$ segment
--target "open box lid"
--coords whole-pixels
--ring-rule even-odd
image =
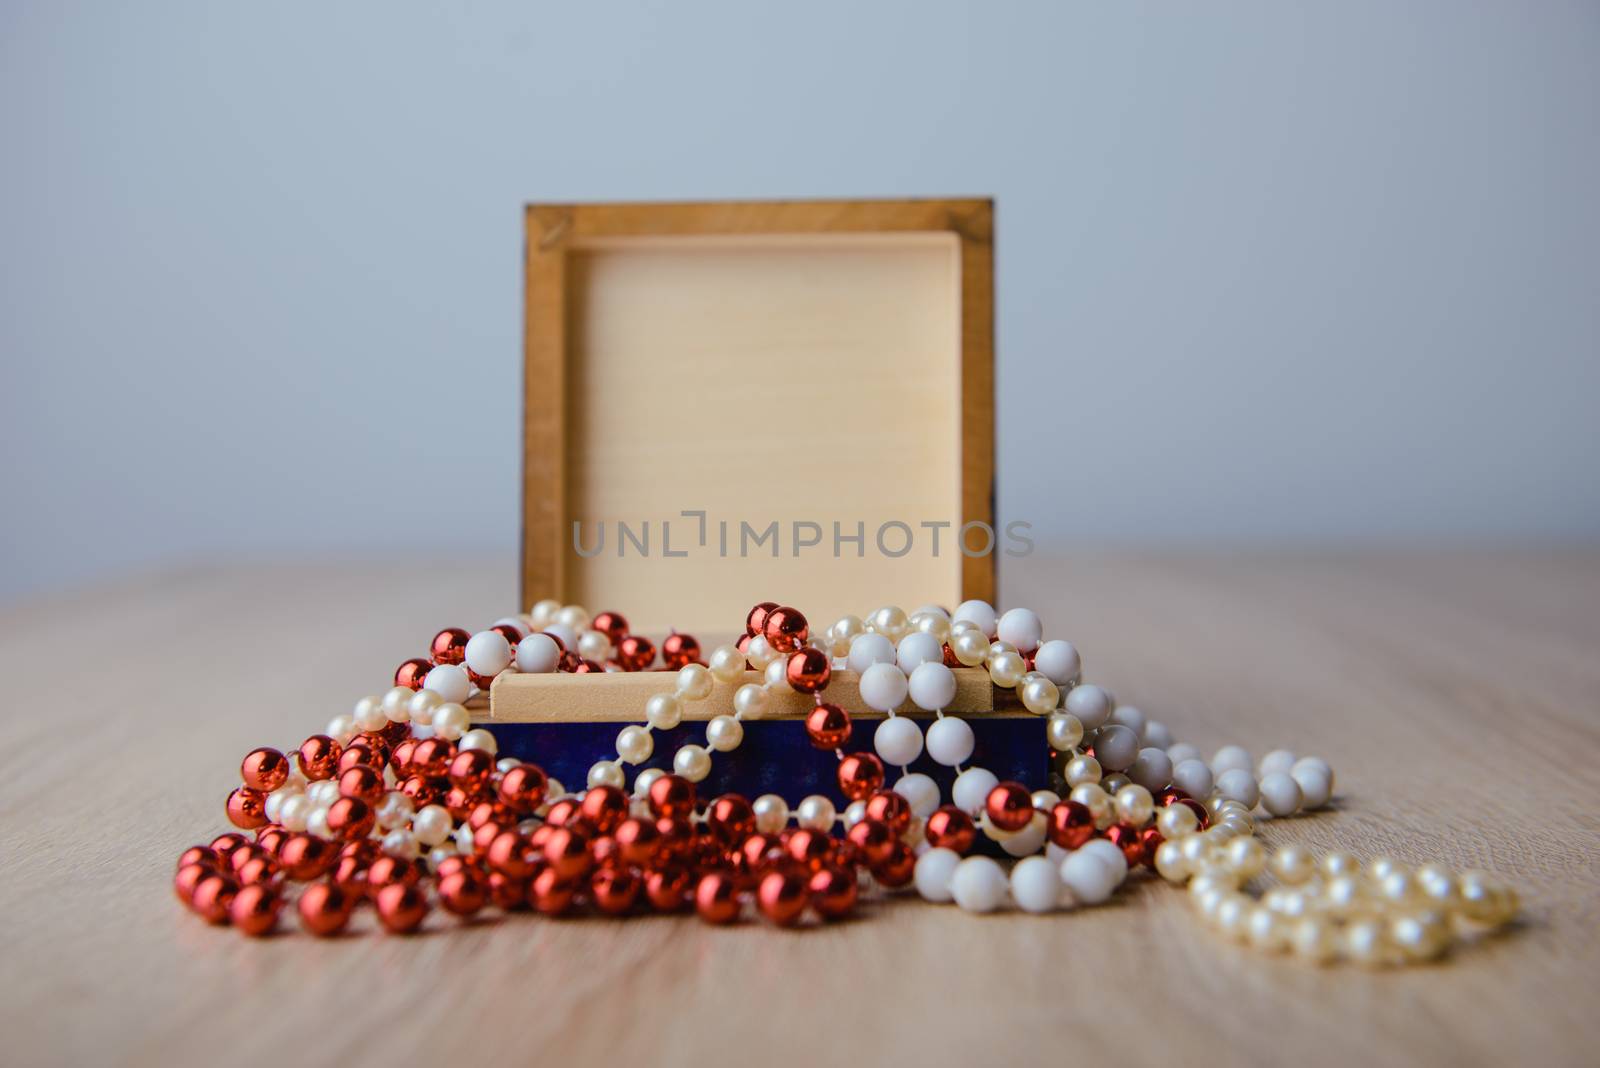
[[[1004,533],[994,530],[992,202],[956,200],[534,205],[527,207],[522,607],[546,597],[622,613],[641,632],[732,633],[757,600],[793,603],[820,622],[879,608],[993,598]]]

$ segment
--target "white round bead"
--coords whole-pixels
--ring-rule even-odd
[[[906,675],[894,663],[878,663],[870,666],[860,676],[859,687],[862,700],[871,708],[884,713],[897,709],[905,702],[908,689]]]
[[[707,724],[706,735],[709,746],[716,751],[729,752],[737,748],[743,741],[743,728],[740,722],[732,716],[720,715],[715,717]]]
[[[757,798],[753,804],[757,830],[767,834],[776,834],[783,830],[787,823],[789,812],[787,803],[781,796],[774,794],[765,794]]]
[[[1129,869],[1126,857],[1116,845],[1105,838],[1090,839],[1078,852],[1087,852],[1096,856],[1109,867],[1114,877],[1114,885],[1120,885],[1126,879]]]
[[[939,807],[940,795],[937,783],[925,774],[914,772],[902,775],[894,784],[893,790],[905,798],[915,818],[924,819],[930,815]]]
[[[552,624],[544,628],[543,633],[557,640],[565,651],[577,652],[579,637],[578,631],[570,627],[558,624]]]
[[[424,688],[439,694],[442,701],[460,703],[465,701],[471,693],[472,685],[469,677],[462,667],[455,665],[439,665],[430,670],[424,680]]]
[[[1164,751],[1174,743],[1170,729],[1164,723],[1154,720],[1147,720],[1142,736],[1144,745],[1161,749]]]
[[[1064,688],[1081,675],[1081,661],[1079,653],[1071,642],[1058,639],[1044,642],[1035,652],[1034,669],[1042,673],[1059,687]]]
[[[1248,809],[1254,808],[1260,799],[1259,786],[1253,773],[1248,769],[1232,768],[1217,774],[1215,788],[1224,798],[1237,801]]]
[[[953,783],[951,792],[952,802],[959,808],[971,815],[976,815],[983,810],[989,794],[999,782],[998,777],[986,769],[973,767],[962,772]]]
[[[1019,652],[1026,653],[1034,651],[1038,646],[1042,637],[1043,627],[1038,615],[1027,608],[1015,608],[1006,612],[999,620],[996,626],[996,635],[999,640],[1007,642],[1016,647]]]
[[[1119,705],[1113,712],[1110,718],[1110,722],[1128,727],[1142,740],[1147,722],[1147,718],[1143,712],[1136,707]]]
[[[922,732],[915,722],[903,716],[886,718],[878,726],[874,734],[874,747],[878,755],[887,766],[903,767],[912,763],[920,756],[923,746]]]
[[[811,795],[802,800],[796,811],[796,820],[799,827],[822,831],[831,831],[836,821],[836,808],[831,800],[821,795]]]
[[[494,630],[486,630],[471,636],[465,648],[465,663],[468,669],[482,676],[493,676],[506,668],[512,661],[512,647],[504,636]]]
[[[1128,727],[1118,724],[1111,724],[1103,727],[1097,732],[1094,742],[1095,757],[1105,771],[1120,772],[1132,766],[1140,752],[1138,735]]]
[[[1270,814],[1276,817],[1284,817],[1292,815],[1300,808],[1302,801],[1302,791],[1295,779],[1286,772],[1279,771],[1267,774],[1260,780],[1259,788],[1262,807]]]
[[[1096,905],[1108,900],[1116,888],[1118,881],[1115,869],[1101,857],[1083,848],[1071,853],[1062,863],[1059,870],[1060,879],[1077,903],[1085,905]]]
[[[1083,684],[1075,687],[1068,692],[1065,702],[1065,709],[1078,717],[1085,729],[1095,729],[1106,723],[1114,707],[1109,694],[1101,687],[1090,684]]]
[[[942,642],[932,635],[915,630],[902,638],[898,644],[896,654],[896,662],[903,673],[909,675],[921,664],[931,662],[942,662],[943,652]]]
[[[1133,764],[1127,769],[1127,773],[1132,780],[1153,793],[1157,793],[1172,782],[1173,764],[1164,750],[1154,747],[1147,747],[1140,750],[1138,757]]]
[[[1330,790],[1334,784],[1335,778],[1333,770],[1326,760],[1316,757],[1305,757],[1296,761],[1290,773],[1305,770],[1316,770],[1328,779]]]
[[[1333,780],[1331,774],[1323,769],[1327,766],[1305,765],[1297,764],[1291,775],[1302,793],[1302,807],[1307,810],[1313,810],[1323,807],[1331,799],[1333,790]]]
[[[970,600],[960,603],[952,617],[952,623],[967,621],[973,623],[987,637],[993,638],[996,634],[997,624],[995,609],[986,601],[978,600]]]
[[[990,858],[979,855],[961,860],[952,873],[949,885],[950,894],[959,907],[968,911],[982,913],[993,911],[1003,903],[1007,888],[1007,878],[999,864]]]
[[[1169,757],[1175,766],[1189,759],[1195,759],[1204,760],[1202,753],[1197,747],[1190,743],[1184,742],[1167,745],[1166,749]]]
[[[925,900],[932,902],[947,902],[951,900],[951,884],[955,870],[962,861],[961,856],[952,850],[945,848],[930,849],[917,859],[914,870],[914,884],[919,895]]]
[[[519,617],[512,616],[498,618],[490,627],[508,626],[517,631],[519,635],[519,642],[521,636],[526,636],[531,629],[527,621]]]
[[[869,632],[858,635],[851,641],[845,663],[850,670],[862,675],[873,664],[884,663],[894,664],[896,660],[896,650],[894,645],[888,638],[875,632]]]
[[[1049,821],[1041,814],[1036,814],[1029,824],[1021,830],[1000,840],[1001,849],[1012,857],[1025,857],[1038,853],[1045,844]]]
[[[925,711],[940,711],[949,706],[955,698],[957,683],[953,671],[941,662],[930,662],[919,666],[912,672],[908,684],[908,691],[912,702]]]
[[[1203,799],[1209,795],[1214,786],[1214,777],[1209,766],[1202,760],[1190,758],[1176,764],[1172,773],[1172,784],[1193,798]]]
[[[1022,860],[1013,868],[1010,879],[1011,894],[1018,907],[1029,913],[1045,913],[1056,909],[1062,887],[1058,866],[1050,862],[1046,857],[1035,855]]]
[[[711,758],[706,749],[697,745],[685,745],[674,755],[673,766],[675,773],[691,782],[698,783],[707,777],[711,769]]]
[[[1225,771],[1236,770],[1253,771],[1254,763],[1248,751],[1241,746],[1227,745],[1217,750],[1211,761],[1211,767],[1214,774],[1220,777]]]
[[[626,763],[637,765],[649,759],[653,752],[653,741],[650,731],[638,725],[628,725],[620,731],[616,741],[616,748],[619,758]]]
[[[975,748],[975,739],[971,726],[960,718],[947,716],[937,720],[928,727],[926,738],[926,746],[929,756],[938,763],[948,766],[956,766],[969,760]]]
[[[1290,774],[1297,759],[1291,751],[1279,749],[1271,751],[1261,758],[1256,770],[1259,778],[1264,778],[1275,773]]]

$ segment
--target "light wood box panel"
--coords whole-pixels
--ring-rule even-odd
[[[523,606],[545,597],[623,611],[638,631],[726,631],[758,599],[795,603],[820,621],[894,602],[906,606],[994,596],[996,556],[965,557],[956,543],[957,527],[971,521],[993,522],[992,209],[985,200],[530,206],[528,210]],[[873,544],[880,523],[907,522],[916,536],[911,552],[895,559]],[[741,557],[741,520],[759,531],[776,520],[780,544],[755,546]],[[648,524],[649,554],[619,546],[619,520],[638,533]],[[833,556],[833,523],[848,535],[862,523],[867,541],[860,557],[848,542]],[[795,522],[816,523],[823,543],[795,553]],[[573,548],[573,521],[590,549],[603,527],[604,547],[590,558]],[[936,556],[925,522],[947,522]],[[665,558],[664,523],[670,523],[672,548],[688,556]],[[704,546],[699,522],[683,510],[707,512]],[[901,532],[889,531],[888,546],[898,552]],[[726,557],[720,552],[722,522],[728,523]]]

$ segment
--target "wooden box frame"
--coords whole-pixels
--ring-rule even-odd
[[[598,249],[631,247],[629,242],[692,241],[745,238],[867,238],[871,235],[946,235],[954,241],[958,274],[958,333],[959,489],[955,494],[961,524],[983,522],[994,528],[993,219],[993,203],[986,199],[570,204],[536,204],[526,207],[525,352],[521,598],[524,610],[539,598],[575,599],[582,583],[573,581],[571,544],[573,447],[570,391],[580,376],[573,373],[577,277],[574,259]],[[997,547],[985,556],[959,556],[959,590],[933,590],[913,599],[920,604],[949,597],[995,599]],[[654,606],[593,604],[641,614],[636,626],[659,625]],[[699,462],[690,430],[684,449]],[[686,626],[700,625],[679,615],[667,621]],[[625,381],[604,388],[626,389]],[[737,621],[719,620],[724,629]]]

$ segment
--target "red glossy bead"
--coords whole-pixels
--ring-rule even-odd
[[[648,792],[648,800],[652,813],[661,818],[686,819],[693,813],[696,802],[696,792],[693,784],[680,776],[669,774],[656,779],[651,785]]]
[[[277,885],[281,880],[281,867],[277,861],[268,856],[255,856],[243,863],[235,872],[235,876],[240,886],[265,885]]]
[[[1136,867],[1145,861],[1145,847],[1138,828],[1129,823],[1119,822],[1106,829],[1105,837],[1121,850],[1130,867]]]
[[[254,829],[264,826],[269,822],[264,812],[265,798],[261,792],[246,786],[240,786],[230,793],[226,803],[226,813],[230,821],[237,827],[244,829]]]
[[[661,912],[674,912],[683,908],[688,900],[692,884],[689,873],[681,866],[669,865],[646,872],[644,879],[644,892],[652,907]]]
[[[656,657],[656,650],[654,645],[649,639],[639,635],[629,635],[616,644],[616,658],[625,671],[635,672],[646,670],[652,666]]]
[[[393,884],[418,885],[423,882],[426,871],[422,861],[385,854],[375,859],[368,869],[368,884],[371,891]]]
[[[340,796],[358,798],[371,804],[376,804],[381,801],[386,791],[386,785],[383,776],[368,765],[359,764],[342,771],[337,779]]]
[[[501,872],[490,872],[486,879],[489,902],[496,907],[508,911],[520,909],[529,906],[529,879],[507,876]]]
[[[756,898],[758,908],[768,920],[780,926],[789,926],[799,921],[807,903],[808,893],[808,879],[790,871],[774,870],[768,872],[760,878],[757,889]]]
[[[737,896],[737,883],[731,872],[715,871],[702,876],[695,888],[695,906],[700,917],[707,922],[718,924],[730,923],[738,917],[740,908]]]
[[[489,823],[495,823],[505,827],[516,822],[516,815],[507,804],[495,800],[483,800],[474,806],[465,818],[469,827],[475,830]]]
[[[942,661],[945,666],[953,669],[966,666],[959,661],[950,645],[947,643],[942,646]]]
[[[871,868],[875,879],[884,886],[892,889],[902,887],[910,883],[913,878],[916,858],[903,841],[896,842],[889,858]]]
[[[574,827],[556,827],[544,841],[543,856],[550,869],[562,880],[574,879],[586,873],[592,865],[592,858],[589,851],[589,837]]]
[[[435,666],[429,659],[417,657],[409,659],[401,663],[397,668],[394,675],[394,684],[415,691],[422,690],[427,673]]]
[[[325,735],[314,735],[305,740],[296,755],[297,762],[304,777],[312,782],[332,778],[337,768],[339,759],[342,753],[342,746],[334,739]]]
[[[620,613],[609,611],[602,611],[593,618],[590,624],[591,628],[605,635],[610,643],[615,646],[629,635],[629,626],[627,620]]]
[[[401,742],[411,737],[411,725],[407,722],[395,722],[391,721],[374,735],[370,734],[363,734],[367,739],[382,743],[385,749],[390,750]]]
[[[1002,831],[1016,832],[1026,828],[1033,817],[1034,810],[1030,793],[1024,785],[1013,781],[1000,782],[988,794],[985,804],[985,811],[991,823]]]
[[[471,636],[468,631],[461,628],[447,627],[437,633],[430,644],[430,657],[434,665],[459,665],[464,661],[466,648]]]
[[[557,801],[551,804],[546,811],[545,818],[547,824],[553,827],[565,826],[576,821],[580,818],[580,808],[578,800],[568,797]]]
[[[176,867],[181,868],[191,864],[200,864],[210,868],[215,868],[224,862],[217,851],[208,846],[192,846],[181,854]]]
[[[897,839],[909,829],[913,813],[908,801],[901,795],[891,790],[879,790],[866,800],[865,816],[884,823]]]
[[[359,798],[340,797],[329,807],[326,819],[329,830],[337,837],[346,840],[365,838],[373,828],[375,823],[375,813],[371,805]]]
[[[835,919],[848,915],[854,908],[858,898],[859,889],[856,875],[853,869],[829,866],[814,872],[810,877],[807,886],[811,903],[818,913],[826,918]]]
[[[381,774],[385,768],[388,758],[385,750],[376,746],[365,736],[358,736],[341,754],[336,766],[336,776],[354,767],[366,767]]]
[[[823,703],[817,705],[808,713],[805,723],[806,732],[813,746],[823,750],[838,750],[850,739],[852,731],[851,716],[837,704]]]
[[[827,653],[812,646],[793,651],[786,662],[785,675],[790,687],[799,692],[809,694],[818,693],[827,686],[831,678],[831,660]]]
[[[237,881],[231,876],[214,872],[202,876],[197,882],[190,902],[192,909],[209,923],[220,924],[226,923],[229,917],[229,909],[239,888]]]
[[[469,787],[478,787],[489,782],[495,770],[495,755],[483,749],[459,750],[450,760],[446,772],[448,778],[458,786]]]
[[[500,779],[498,789],[501,800],[514,811],[521,815],[530,815],[542,804],[546,794],[548,780],[544,772],[538,766],[530,764],[520,764],[505,772]]]
[[[187,864],[180,865],[174,877],[174,891],[179,901],[186,906],[192,906],[195,889],[201,879],[218,871],[213,865],[192,862]]]
[[[636,818],[628,818],[621,822],[613,832],[620,857],[624,862],[643,867],[652,866],[659,857],[661,845],[661,835],[653,822]]]
[[[706,823],[722,842],[730,845],[746,837],[755,831],[755,815],[751,803],[742,795],[731,793],[715,798],[706,809]]]
[[[455,821],[467,820],[480,804],[486,803],[491,795],[487,783],[472,787],[452,786],[446,795],[443,804]]]
[[[615,786],[601,785],[589,789],[584,796],[578,810],[579,817],[600,834],[611,834],[628,815],[629,803],[628,796]]]
[[[698,844],[698,840],[695,830],[688,820],[663,817],[656,820],[656,827],[660,836],[660,855],[665,859],[688,863],[694,860]]]
[[[414,811],[431,805],[441,804],[446,797],[450,788],[449,780],[442,777],[430,777],[412,773],[400,783],[400,791],[412,802]]]
[[[1087,806],[1073,800],[1064,800],[1053,806],[1050,811],[1047,832],[1050,841],[1060,848],[1072,850],[1080,847],[1095,835],[1095,820]]]
[[[872,753],[861,752],[847,755],[840,761],[838,772],[838,782],[841,792],[851,800],[863,800],[882,787],[884,783],[884,770],[881,760]]]
[[[402,934],[414,932],[421,926],[429,910],[426,895],[416,885],[405,883],[391,883],[378,890],[376,896],[376,910],[380,921],[390,933]]]
[[[304,833],[290,835],[283,843],[279,851],[280,864],[290,878],[300,881],[309,881],[319,878],[331,868],[337,859],[337,854],[333,845],[325,839]]]
[[[263,747],[251,751],[241,763],[241,779],[247,787],[264,792],[270,792],[282,787],[287,780],[290,770],[289,760],[279,750]]]
[[[673,633],[663,640],[661,648],[663,661],[668,668],[677,670],[691,663],[700,663],[702,650],[697,640],[688,634]]]
[[[509,624],[495,624],[488,629],[501,635],[514,650],[525,635],[522,630]]]
[[[254,937],[264,937],[276,927],[283,902],[282,897],[276,887],[262,884],[244,885],[233,898],[229,910],[229,917],[233,925],[245,934]]]
[[[419,741],[412,751],[409,766],[411,774],[429,777],[436,777],[445,775],[456,753],[455,744],[438,736]]]
[[[624,914],[631,910],[639,897],[643,886],[643,880],[634,870],[622,867],[603,867],[593,873],[590,879],[590,896],[596,908],[605,913],[612,915]]]
[[[367,896],[368,884],[367,870],[370,865],[369,858],[359,855],[342,855],[337,858],[330,875],[330,881],[351,899],[352,906]]]
[[[1199,829],[1204,830],[1210,826],[1211,821],[1209,812],[1203,803],[1193,798],[1186,797],[1179,799],[1176,803],[1182,804],[1190,809],[1197,817]]]
[[[256,832],[256,844],[276,858],[282,844],[288,837],[290,832],[278,825],[273,824],[261,829]]]
[[[768,612],[763,623],[762,634],[771,648],[781,654],[793,653],[809,639],[809,627],[805,616],[795,608],[782,606]]]
[[[815,870],[831,859],[834,853],[835,843],[831,837],[823,832],[806,828],[799,828],[787,833],[782,839],[783,850],[790,859],[809,870]]]
[[[897,837],[886,824],[877,819],[865,818],[852,825],[847,833],[846,837],[860,852],[861,856],[869,866],[886,861],[892,852]]]
[[[486,880],[475,872],[463,869],[441,874],[437,883],[437,892],[440,904],[446,910],[457,916],[472,916],[486,906],[488,899]]]
[[[268,856],[267,852],[256,843],[247,843],[230,852],[228,859],[228,870],[236,872],[252,859]]]
[[[1149,867],[1154,867],[1155,854],[1165,839],[1156,827],[1150,826],[1141,829],[1138,836],[1142,853],[1142,862]]]
[[[419,739],[409,738],[398,743],[392,750],[389,761],[398,776],[404,777],[410,774],[410,760]]]
[[[746,624],[746,636],[751,637],[764,634],[765,625],[769,613],[780,606],[776,602],[768,601],[759,603],[752,608],[747,615]]]
[[[337,886],[329,883],[319,882],[306,887],[298,899],[297,908],[303,926],[313,934],[324,937],[336,934],[347,926],[353,905],[349,896]]]
[[[531,875],[535,865],[531,844],[520,832],[513,830],[499,830],[490,841],[485,852],[485,860],[491,869],[515,878],[525,878]]]
[[[477,857],[460,854],[455,854],[442,859],[435,869],[435,876],[440,879],[459,872],[464,872],[475,875],[481,879],[486,876],[486,872],[481,862]]]
[[[546,867],[536,874],[529,885],[529,901],[538,912],[548,915],[558,915],[564,913],[571,907],[577,888],[576,883],[562,878],[554,869]]]

